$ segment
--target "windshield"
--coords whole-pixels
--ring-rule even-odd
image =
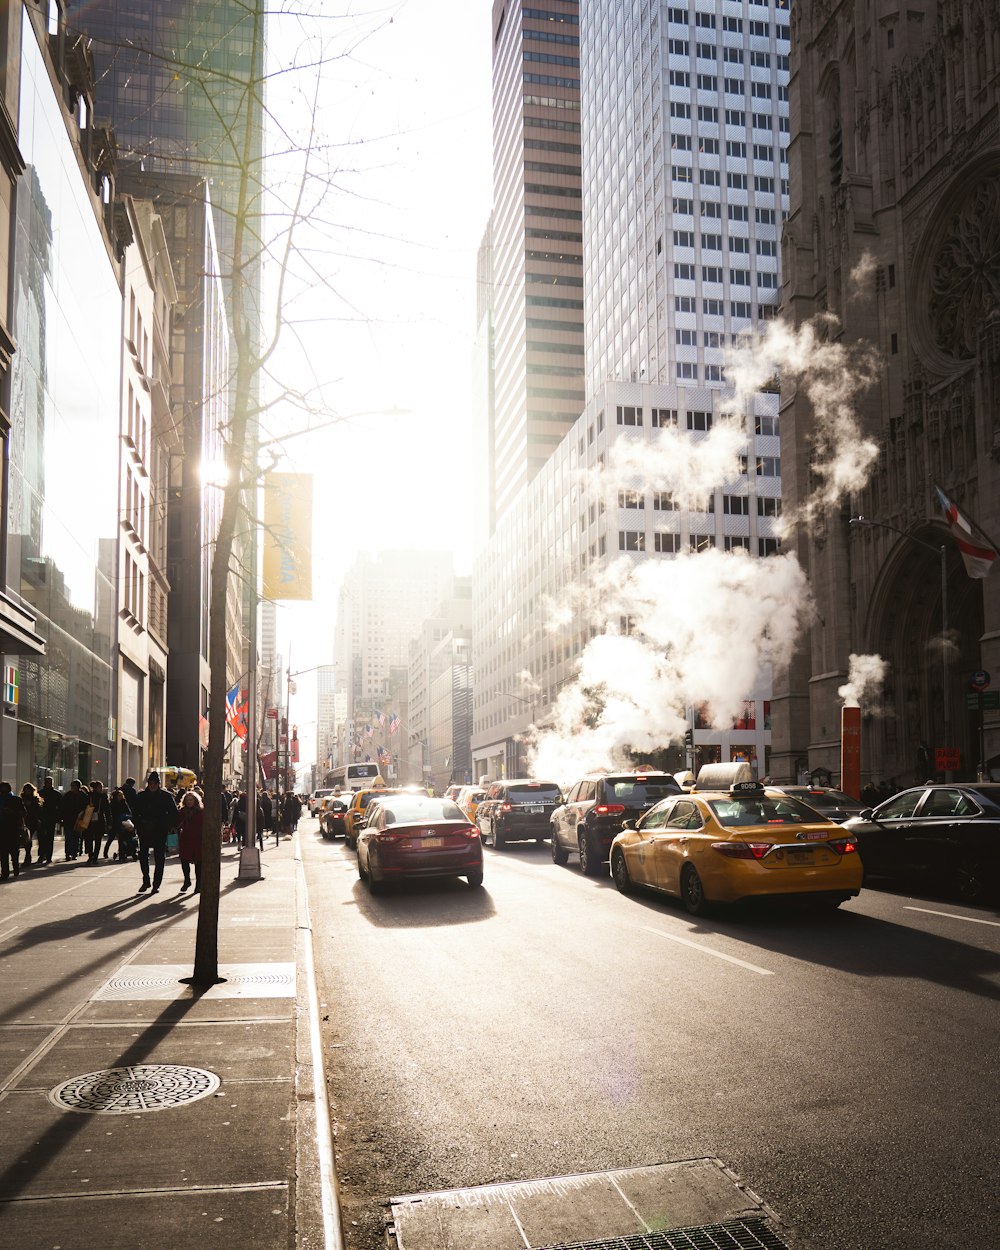
[[[460,821],[467,824],[467,817],[452,800],[407,795],[383,801],[386,824],[403,823],[420,823],[428,821]]]
[[[709,806],[719,823],[726,827],[737,827],[767,825],[793,825],[822,823],[826,820],[812,808],[788,796],[780,798],[760,795],[754,796],[746,795],[710,800]]]
[[[666,797],[680,793],[681,788],[674,778],[669,776],[640,778],[631,777],[608,778],[604,784],[609,799],[617,802],[644,807],[651,805]]]
[[[536,785],[528,786],[511,787],[508,792],[509,800],[517,802],[548,802],[558,801],[560,794],[559,788],[554,784],[540,783]]]

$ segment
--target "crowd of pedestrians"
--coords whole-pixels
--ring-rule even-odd
[[[18,878],[22,870],[53,863],[57,837],[61,827],[65,861],[83,860],[91,865],[113,856],[116,861],[136,861],[141,873],[139,892],[158,893],[161,888],[168,851],[176,848],[184,877],[181,891],[199,892],[204,821],[204,795],[197,787],[175,794],[162,786],[158,771],[149,772],[144,788],[138,791],[133,777],[109,793],[99,780],[88,784],[74,779],[65,793],[55,788],[52,777],[46,777],[40,791],[27,782],[17,795],[9,782],[0,782],[0,882]],[[276,799],[262,789],[257,796],[256,837],[262,850],[265,834],[273,832],[277,843],[282,833],[292,834],[301,813],[301,802],[293,792]],[[226,789],[221,794],[221,821],[230,838],[243,846],[247,839],[247,794]]]

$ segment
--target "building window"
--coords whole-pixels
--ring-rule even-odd
[[[687,413],[687,429],[694,431],[707,431],[712,429],[713,419],[713,415],[711,412],[699,411],[691,411]]]
[[[712,549],[715,547],[714,534],[697,535],[693,534],[689,536],[689,550],[696,553]]]
[[[676,427],[678,424],[678,415],[676,410],[653,408],[651,411],[651,426],[658,428]]]
[[[723,495],[723,509],[725,514],[730,515],[749,515],[749,498],[745,496]]]
[[[743,536],[732,536],[726,535],[724,541],[724,548],[727,552],[737,550],[749,550],[750,544],[749,537]]]
[[[758,552],[761,557],[765,557],[780,554],[781,548],[781,543],[780,539],[774,538],[758,538]]]
[[[617,406],[617,424],[624,426],[641,427],[643,423],[642,418],[642,408],[631,406]]]
[[[624,551],[645,551],[645,534],[641,531],[635,531],[627,530],[625,531],[619,531],[619,550]]]
[[[755,416],[755,433],[760,436],[777,436],[779,433],[779,420],[777,416],[761,415]]]
[[[666,554],[672,554],[680,551],[680,535],[673,533],[664,533],[658,532],[654,534],[654,549],[657,553]]]
[[[758,457],[756,461],[756,476],[779,477],[781,472],[780,467],[780,458],[774,457]]]
[[[781,515],[781,499],[777,498],[757,496],[757,512],[759,516],[772,516],[776,517]]]
[[[618,492],[618,504],[619,508],[632,509],[644,509],[645,503],[644,494],[633,491],[622,490]]]

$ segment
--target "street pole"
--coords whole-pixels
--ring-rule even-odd
[[[940,548],[942,613],[942,691],[943,707],[944,745],[950,749],[953,744],[951,743],[949,685],[948,681],[949,661],[947,570],[947,547],[943,543]],[[944,775],[947,782],[952,781],[952,773],[949,768]]]
[[[259,593],[258,568],[258,518],[257,477],[255,473],[251,476],[249,514],[250,525],[249,546],[249,565],[251,574],[250,615],[248,631],[248,651],[247,764],[245,778],[246,804],[246,835],[240,854],[238,878],[256,880],[261,878],[260,852],[257,846],[257,695],[258,666],[257,661]],[[251,447],[256,449],[256,422],[254,418],[250,432]],[[256,471],[256,450],[251,461]]]

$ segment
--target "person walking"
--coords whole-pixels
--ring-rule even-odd
[[[138,792],[136,786],[135,778],[130,777],[126,779],[121,788],[125,798],[126,802],[131,810],[133,804]]]
[[[112,831],[112,820],[109,797],[101,781],[96,780],[91,783],[90,792],[90,800],[91,816],[84,832],[83,840],[88,862],[94,864],[98,863],[102,839]]]
[[[301,802],[294,791],[287,791],[283,797],[281,808],[280,831],[290,836],[294,833],[301,814]],[[276,831],[276,845],[279,835]]]
[[[60,817],[60,803],[63,796],[54,786],[52,776],[46,776],[39,794],[40,810],[38,833],[38,864],[51,864],[56,830]]]
[[[183,875],[182,893],[191,887],[191,867],[193,863],[195,880],[194,893],[199,893],[202,852],[202,839],[204,820],[204,805],[201,797],[195,790],[189,790],[182,798],[179,813],[179,854]]]
[[[31,851],[33,838],[39,836],[39,841],[36,862],[41,864],[42,860],[41,838],[39,834],[42,809],[42,802],[35,787],[32,783],[25,783],[20,792],[20,797],[25,809],[26,845],[26,853],[23,866],[29,868],[32,864]]]
[[[128,848],[134,844],[134,824],[131,811],[121,788],[117,788],[111,793],[109,802],[111,818],[110,828],[106,835],[103,851],[103,856],[107,859],[112,842],[116,842],[118,849],[114,857],[123,863],[129,856]]]
[[[169,794],[161,789],[159,773],[154,770],[149,773],[146,786],[130,805],[139,841],[139,862],[142,873],[142,882],[138,892],[149,891],[154,894],[159,891],[164,871],[167,835],[176,826],[178,815],[176,804]],[[149,852],[153,851],[154,869],[151,884],[149,868]]]
[[[20,871],[20,852],[23,846],[24,824],[24,807],[20,798],[13,793],[12,786],[7,782],[0,782],[0,880],[17,879]]]
[[[88,795],[79,779],[74,779],[68,792],[61,796],[60,805],[60,819],[62,823],[65,843],[65,860],[74,860],[78,858],[80,847],[80,832],[78,825],[88,804]]]

